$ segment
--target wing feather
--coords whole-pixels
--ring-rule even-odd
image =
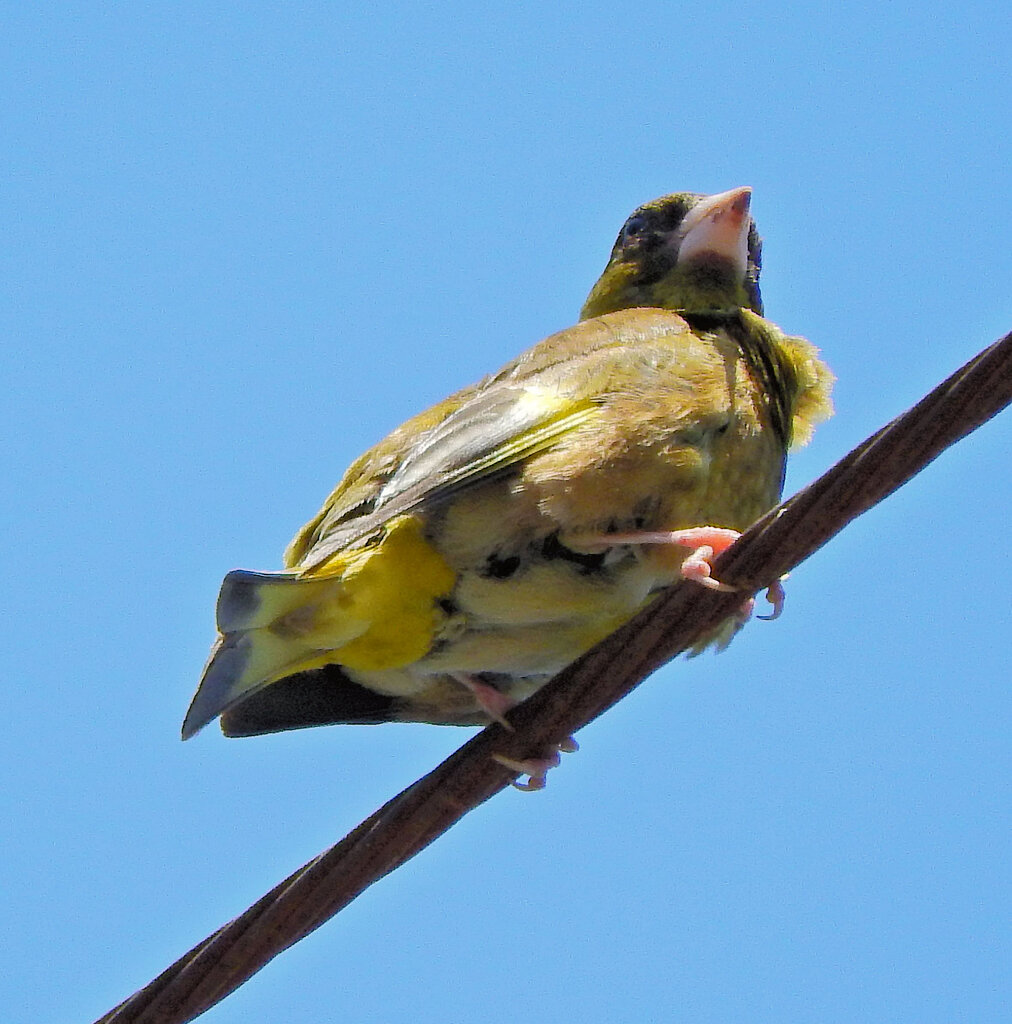
[[[314,520],[299,532],[286,554],[286,565],[308,574],[340,550],[368,538],[393,517],[446,500],[464,488],[509,471],[523,461],[552,447],[565,435],[596,417],[615,368],[642,346],[670,346],[674,336],[688,334],[690,328],[679,315],[666,310],[639,309],[588,320],[546,338],[495,373],[406,422],[353,464]]]
[[[530,457],[550,448],[563,436],[593,417],[597,407],[592,399],[575,400],[558,394],[554,396],[518,387],[508,387],[481,394],[449,416],[420,446],[411,451],[380,491],[372,511],[331,527],[306,553],[299,568],[305,573],[313,570],[341,550],[368,536],[394,517],[447,500],[464,488],[502,474]]]

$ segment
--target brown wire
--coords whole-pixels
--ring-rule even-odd
[[[704,590],[693,584],[680,584],[670,590],[509,714],[515,732],[492,724],[428,774],[379,809],[341,841],[299,869],[242,914],[205,939],[147,985],[101,1018],[98,1024],[184,1024],[231,993],[278,954],[317,928],[373,883],[420,851],[467,813],[506,787],[516,775],[492,759],[493,752],[521,760],[559,743],[610,707],[661,665],[686,649],[740,605],[741,595]],[[821,547],[852,520],[910,479],[945,449],[1012,403],[1012,332],[973,359],[905,413],[861,444],[819,479],[766,515],[721,557],[714,569],[718,578],[749,593],[777,579]]]

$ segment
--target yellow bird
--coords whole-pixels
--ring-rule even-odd
[[[531,693],[683,575],[710,586],[709,558],[779,500],[787,448],[807,440],[815,423],[829,415],[832,375],[807,340],[786,335],[763,317],[759,289],[760,241],[749,213],[750,189],[739,188],[712,197],[680,192],[646,203],[628,218],[575,326],[551,335],[493,374],[408,421],[354,462],[316,516],[298,533],[285,554],[286,571],[270,575],[236,570],[226,575],[217,605],[218,638],[182,727],[186,739],[220,714],[225,734],[243,736],[321,724],[405,721],[483,725]],[[739,623],[731,623],[718,639],[727,640]]]

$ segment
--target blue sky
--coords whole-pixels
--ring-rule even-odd
[[[787,490],[801,486],[1012,325],[1012,83],[1007,66],[1012,20],[1005,4],[675,4],[644,1],[623,15],[615,4],[414,5],[70,3],[8,6],[0,48],[3,123],[2,420],[5,724],[0,862],[7,880],[0,927],[7,940],[0,1001],[12,1021],[93,1020],[459,745],[471,731],[419,726],[335,728],[229,742],[212,729],[183,745],[177,731],[212,638],[214,601],[225,570],[278,568],[282,547],[357,454],[406,417],[573,320],[625,216],[640,202],[680,188],[714,192],[749,183],[765,248],[764,294],[770,319],[817,342],[838,375],[837,415],[792,462]],[[671,664],[579,737],[582,747],[539,795],[501,794],[206,1016],[208,1023],[569,1019],[591,1022],[1007,1021],[1012,997],[1008,527],[1011,417],[1006,411],[796,571],[781,621],[753,623],[724,655]]]

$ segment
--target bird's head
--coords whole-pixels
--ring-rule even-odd
[[[632,307],[656,307],[688,312],[705,313],[747,307],[762,315],[762,307],[758,281],[761,261],[761,242],[749,212],[751,188],[742,187],[712,196],[678,192],[643,204],[627,219],[617,239],[604,272],[591,291],[581,313],[581,320]]]

